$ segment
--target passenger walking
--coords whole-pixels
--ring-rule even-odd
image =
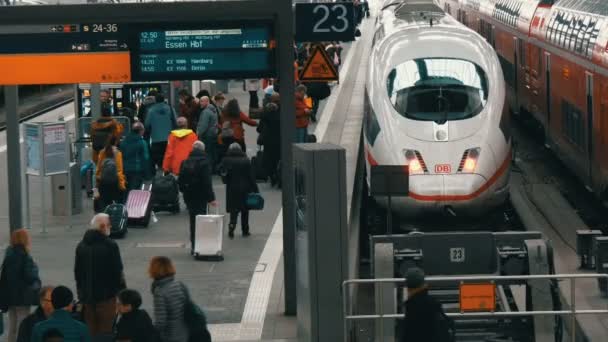
[[[74,298],[71,290],[64,286],[58,286],[51,292],[51,301],[53,308],[53,312],[48,319],[35,325],[31,340],[33,342],[40,342],[47,341],[51,338],[56,338],[58,331],[63,338],[61,341],[70,342],[91,342],[91,337],[87,328],[83,323],[76,320],[71,316]],[[57,331],[54,336],[50,333],[52,329]]]
[[[84,304],[84,319],[93,337],[100,337],[111,336],[113,321],[116,310],[116,303],[115,299],[118,292],[126,287],[123,271],[123,264],[118,246],[115,241],[109,238],[111,227],[109,215],[101,213],[94,216],[91,222],[91,228],[85,234],[82,241],[77,245],[74,271],[79,300]]]
[[[199,110],[199,105],[198,100],[191,95],[187,89],[181,89],[179,92],[179,100],[180,116],[185,117],[189,124],[188,128],[195,130],[197,125]]]
[[[0,276],[0,307],[1,311],[8,311],[8,342],[15,342],[20,324],[30,313],[30,307],[37,304],[41,285],[38,268],[30,253],[31,249],[31,239],[28,230],[24,229],[19,229],[11,232],[10,245],[6,250],[4,259],[2,265],[2,270]]]
[[[193,145],[193,149],[189,157],[182,163],[179,180],[179,186],[182,193],[189,212],[191,255],[194,251],[194,246],[196,219],[196,215],[203,215],[207,214],[207,205],[216,206],[215,197],[212,184],[211,171],[211,167],[205,153],[205,144],[197,140]]]
[[[243,127],[243,123],[253,127],[257,127],[257,122],[251,119],[251,118],[241,111],[238,101],[235,99],[231,99],[227,103],[222,114],[222,118],[221,122],[222,126],[222,130],[220,137],[225,148],[227,148],[233,142],[237,142],[241,147],[243,151],[246,151],[245,136],[245,132]],[[229,135],[225,133],[229,131]]]
[[[246,204],[247,194],[259,192],[255,179],[249,158],[237,143],[233,143],[230,147],[222,163],[222,174],[224,182],[226,185],[226,211],[230,214],[229,231],[229,237],[234,239],[234,233],[239,213],[241,214],[241,227],[243,236],[246,237],[250,236],[249,216],[249,210]]]
[[[188,128],[188,120],[184,117],[177,118],[178,129],[172,131],[169,138],[163,162],[163,169],[165,173],[171,173],[177,176],[179,175],[182,162],[186,159],[192,150],[192,146],[195,141],[197,141],[197,134]]]
[[[280,97],[278,93],[273,93],[270,98],[270,102],[265,105],[262,114],[260,122],[260,135],[264,148],[263,159],[263,163],[266,174],[270,178],[272,187],[277,184],[280,177],[278,173],[278,164],[281,157],[281,139],[280,116]]]
[[[99,195],[98,202],[96,206],[97,211],[101,211],[109,205],[113,203],[123,203],[126,189],[126,181],[124,173],[122,153],[115,145],[112,139],[103,151],[100,152],[96,170],[96,177]]]
[[[154,304],[154,309],[155,327],[160,334],[162,342],[187,342],[189,338],[188,328],[185,321],[184,315],[187,298],[184,285],[175,279],[176,270],[172,262],[168,257],[162,256],[157,256],[151,259],[148,271],[149,275],[153,280],[152,287],[152,292]]]
[[[201,111],[199,117],[197,131],[198,139],[205,143],[209,164],[213,172],[217,161],[217,150],[218,128],[218,114],[214,106],[211,105],[209,97],[203,96],[200,100]]]
[[[306,84],[307,90],[307,94],[312,100],[312,108],[310,117],[313,122],[317,122],[317,114],[320,102],[320,101],[325,99],[331,95],[331,89],[327,83],[328,82],[310,82]]]
[[[142,301],[141,295],[135,290],[129,289],[125,289],[118,294],[117,301],[117,316],[114,322],[114,341],[144,342],[160,342],[160,336],[156,330],[149,315],[145,310],[141,309]]]
[[[249,104],[249,109],[255,109],[260,107],[259,105],[259,101],[258,92],[261,88],[261,84],[259,79],[246,79],[245,81],[245,85],[246,89],[249,93],[250,97]]]
[[[92,159],[94,163],[98,163],[98,155],[107,145],[112,140],[115,142],[119,141],[124,129],[122,125],[112,117],[112,113],[110,107],[106,105],[102,105],[101,116],[100,118],[91,123],[90,133],[92,144]]]
[[[124,172],[126,180],[126,190],[140,189],[144,181],[145,180],[151,177],[152,166],[150,158],[150,154],[148,144],[143,140],[144,131],[144,127],[142,123],[136,122],[133,126],[130,132],[120,144],[119,148],[123,156]]]
[[[417,267],[409,268],[406,274],[406,283],[408,295],[408,299],[405,303],[405,319],[401,338],[400,342],[417,342],[421,341],[436,342],[449,342],[454,341],[452,321],[445,314],[440,303],[431,297],[428,292],[428,287],[425,281],[425,276],[423,270]]]
[[[145,123],[146,121],[147,114],[151,106],[155,104],[156,102],[156,95],[155,97],[156,92],[154,91],[150,91],[147,96],[145,96],[140,105],[137,113],[138,121]],[[148,139],[145,140],[148,141]]]
[[[38,323],[47,320],[53,312],[52,300],[51,295],[54,288],[51,286],[44,286],[39,292],[39,305],[35,311],[24,319],[21,323],[18,331],[17,342],[30,342],[33,332],[34,326]]]
[[[158,169],[162,170],[162,165],[169,135],[177,126],[175,114],[173,110],[168,104],[164,102],[164,97],[159,93],[151,91],[150,94],[155,96],[156,102],[155,104],[151,105],[146,116],[145,125],[146,134],[150,136],[151,143],[151,152],[153,163]]]
[[[296,143],[305,143],[308,135],[308,126],[310,122],[311,108],[306,104],[305,100],[307,89],[305,85],[298,85],[295,90],[296,121]]]
[[[221,113],[222,113],[224,107],[225,97],[223,93],[222,92],[218,92],[213,98],[216,106],[218,110],[218,114]]]

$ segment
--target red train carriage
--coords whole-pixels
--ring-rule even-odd
[[[485,37],[495,49],[501,62],[505,79],[508,102],[513,112],[532,117],[544,130],[546,143],[580,179],[588,188],[604,200],[608,199],[608,0],[559,0],[555,1],[521,0],[439,0],[440,4],[450,14]]]

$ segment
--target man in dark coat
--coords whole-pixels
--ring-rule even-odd
[[[269,103],[265,104],[260,123],[258,127],[260,135],[261,142],[264,147],[263,163],[266,174],[270,177],[272,187],[273,186],[278,183],[280,176],[278,173],[278,163],[281,157],[281,139],[280,116],[280,99],[279,94],[275,92],[271,95]]]
[[[112,335],[112,325],[116,309],[116,303],[115,298],[119,291],[126,287],[123,272],[123,265],[118,245],[109,237],[111,228],[110,218],[107,214],[100,213],[94,216],[91,222],[91,229],[86,232],[83,239],[77,246],[75,262],[75,277],[78,295],[80,300],[84,305],[84,318],[90,330],[92,337]]]
[[[406,279],[406,284],[408,292],[408,298],[405,304],[405,316],[404,327],[401,338],[401,342],[449,342],[448,319],[443,312],[442,305],[429,295],[424,273],[419,267],[413,267],[407,270]],[[441,324],[442,321],[447,324]]]
[[[244,237],[250,236],[249,219],[249,211],[246,204],[246,200],[249,193],[259,193],[258,188],[249,159],[238,143],[234,143],[229,146],[228,151],[222,162],[222,174],[224,182],[226,185],[226,211],[230,213],[229,232],[229,237],[234,239],[234,231],[236,227],[236,223],[239,213],[241,213],[241,224],[242,232]]]
[[[197,215],[205,215],[207,212],[207,205],[216,206],[215,196],[212,185],[211,172],[211,166],[206,156],[204,143],[200,141],[196,141],[193,145],[192,151],[187,159],[181,164],[179,182],[180,191],[182,192],[190,215],[190,231],[191,253],[194,253],[194,242],[196,218]]]
[[[30,342],[32,337],[34,326],[38,323],[47,320],[50,316],[54,310],[52,303],[51,295],[54,288],[50,286],[44,286],[40,291],[40,304],[37,309],[20,323],[17,338],[17,342]]]

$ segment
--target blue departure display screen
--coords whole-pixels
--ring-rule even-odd
[[[165,25],[161,28],[155,27],[146,27],[131,29],[131,36],[136,39],[132,43],[131,65],[134,79],[143,80],[182,79],[231,78],[250,76],[255,77],[273,76],[275,64],[275,53],[272,40],[272,26],[258,23],[253,24],[225,24],[215,27],[207,25]]]

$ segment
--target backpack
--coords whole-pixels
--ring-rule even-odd
[[[91,138],[92,142],[92,147],[94,151],[101,151],[106,145],[110,140],[111,136],[114,134],[115,128],[115,123],[103,128],[93,129]]]
[[[101,172],[100,183],[108,185],[118,184],[118,172],[116,164],[114,158],[107,158],[103,160],[101,167]]]
[[[437,313],[434,326],[434,336],[433,341],[438,342],[455,342],[455,330],[454,321],[443,312],[443,310],[439,310]]]
[[[189,158],[183,161],[180,168],[179,188],[182,193],[197,189],[200,184],[200,175],[197,175],[197,168],[198,164],[196,159]]]
[[[233,130],[231,121],[227,121],[222,124],[221,135],[222,138],[230,138],[234,136],[234,130]]]
[[[189,341],[194,342],[211,342],[211,336],[208,330],[206,316],[202,310],[191,298],[187,289],[183,283],[180,283],[182,289],[185,294],[186,298],[184,309],[184,319],[190,335]]]

